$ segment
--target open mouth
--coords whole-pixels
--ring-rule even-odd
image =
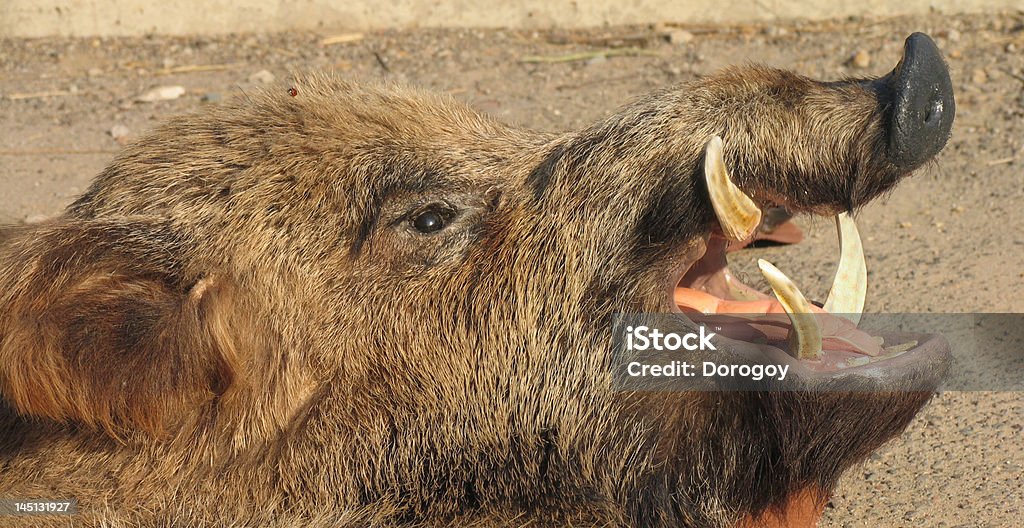
[[[863,249],[854,219],[844,212],[835,218],[841,247],[837,272],[826,301],[819,306],[808,301],[791,279],[769,262],[759,259],[758,266],[775,296],[770,296],[742,283],[728,268],[726,253],[729,244],[749,240],[761,221],[761,209],[732,182],[724,163],[722,139],[714,136],[707,145],[704,170],[708,191],[719,225],[706,241],[703,255],[689,264],[678,281],[673,281],[672,304],[695,322],[712,325],[718,334],[737,341],[769,346],[775,359],[798,364],[812,373],[867,372],[906,363],[917,354],[939,352],[946,344],[940,336],[875,335],[858,327],[866,300],[867,276]]]

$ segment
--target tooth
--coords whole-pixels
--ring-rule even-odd
[[[861,318],[866,297],[867,283],[866,265],[861,240],[854,219],[845,213],[836,216],[836,224],[840,245],[840,262],[830,291],[823,308],[828,312],[844,317],[858,325]]]
[[[822,355],[822,337],[820,329],[810,304],[791,280],[773,265],[765,260],[759,258],[758,265],[763,275],[771,287],[780,303],[791,320],[790,343],[791,350],[795,350],[797,359],[820,359]]]
[[[727,239],[734,241],[743,241],[748,239],[760,223],[761,211],[749,196],[732,183],[723,159],[723,140],[718,136],[713,136],[707,144],[704,165],[706,183],[712,204],[720,225]]]

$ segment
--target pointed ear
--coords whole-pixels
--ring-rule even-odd
[[[203,276],[187,268],[184,244],[166,224],[135,220],[104,221],[63,219],[51,223],[14,229],[0,245],[0,394],[19,413],[99,427],[117,438],[136,430],[157,435],[225,393],[237,380],[240,362],[229,320],[232,288],[215,276]]]

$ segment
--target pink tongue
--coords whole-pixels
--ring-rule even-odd
[[[696,322],[712,323],[720,327],[719,333],[731,338],[746,341],[786,342],[791,328],[790,320],[779,302],[771,298],[745,301],[721,299],[703,291],[688,288],[676,287],[674,294],[675,302],[683,312]],[[881,353],[881,346],[876,338],[860,330],[850,320],[829,314],[820,308],[814,307],[814,311],[818,314],[817,321],[821,329],[823,350],[853,352],[875,357]]]

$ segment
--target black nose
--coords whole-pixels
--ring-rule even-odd
[[[898,166],[908,170],[916,168],[939,152],[945,145],[949,137],[955,113],[955,105],[952,86],[948,70],[939,50],[931,38],[923,33],[914,33],[906,39],[902,59],[891,73],[877,81],[880,89],[891,97],[891,114],[889,124],[888,154],[891,161]]]

